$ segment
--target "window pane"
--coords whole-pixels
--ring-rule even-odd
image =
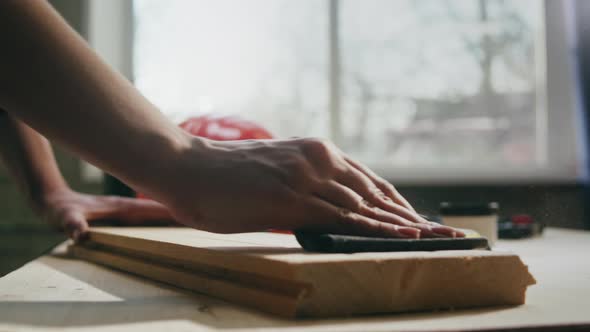
[[[207,113],[238,114],[261,123],[279,137],[300,136],[330,136],[329,86],[330,28],[338,31],[336,59],[340,59],[339,82],[331,82],[341,87],[338,131],[340,139],[337,143],[343,150],[379,171],[400,174],[396,169],[426,170],[431,177],[439,170],[471,169],[494,174],[494,170],[541,168],[545,166],[547,150],[544,9],[543,0],[339,0],[331,11],[328,0],[135,0],[135,21],[134,70],[136,83],[140,90],[174,120],[180,121],[190,115]],[[329,26],[330,19],[337,16],[339,24]]]
[[[543,86],[544,65],[543,2],[539,0],[504,1],[500,0],[397,0],[341,0],[339,13],[342,66],[342,131],[345,137],[341,145],[348,151],[366,162],[385,166],[452,167],[501,167],[538,165],[543,160],[537,153],[545,148],[542,128],[538,128],[539,110],[544,111],[545,93]]]
[[[254,119],[281,137],[311,135],[320,136],[327,132],[327,115],[325,111],[327,103],[326,63],[327,59],[327,10],[325,1],[319,0],[296,1],[286,0],[174,0],[170,1],[152,0],[135,0],[136,26],[134,56],[136,86],[152,101],[175,120],[181,121],[184,117],[206,113],[241,114],[249,119]]]

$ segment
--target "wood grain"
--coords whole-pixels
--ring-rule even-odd
[[[527,268],[516,255],[503,252],[475,251],[405,252],[389,253],[325,254],[303,252],[292,235],[264,233],[220,235],[183,228],[172,229],[152,228],[96,228],[91,230],[89,240],[84,247],[73,247],[71,251],[75,256],[180,287],[197,291],[287,317],[319,317],[391,312],[402,312],[502,305],[524,304],[526,287],[535,283]]]

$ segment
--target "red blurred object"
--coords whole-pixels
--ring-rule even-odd
[[[181,123],[179,126],[192,135],[220,141],[231,140],[264,139],[269,139],[273,138],[269,131],[254,123],[235,116],[218,116],[207,115],[198,117],[192,117]]]
[[[513,215],[511,218],[512,223],[516,225],[522,225],[533,224],[534,222],[533,218],[530,216],[525,214],[521,214],[519,215]]]

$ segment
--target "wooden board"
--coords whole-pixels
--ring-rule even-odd
[[[84,247],[74,246],[71,251],[75,256],[181,287],[197,291],[287,317],[317,317],[389,312],[401,312],[501,305],[518,305],[524,303],[526,287],[535,282],[518,256],[507,252],[470,251],[334,254],[305,253],[299,246],[292,235],[264,233],[222,235],[182,228],[95,228],[90,231],[90,240]]]
[[[332,331],[346,332],[371,331],[411,332],[522,331],[590,331],[590,264],[586,264],[590,250],[590,232],[549,228],[541,238],[518,240],[500,240],[497,247],[516,252],[530,268],[538,283],[527,290],[527,304],[519,306],[398,314],[387,314],[342,318],[293,320],[282,318],[201,294],[185,290],[81,260],[68,258],[64,254],[65,246],[59,247],[52,253],[39,258],[0,279],[0,331],[74,332],[95,332],[218,331],[254,332],[271,331],[323,332]]]

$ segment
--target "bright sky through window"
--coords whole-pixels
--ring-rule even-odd
[[[493,165],[524,167],[538,163],[537,152],[541,143],[537,108],[544,97],[543,83],[538,68],[544,63],[543,34],[543,2],[539,0],[504,1],[500,0],[339,0],[337,13],[331,12],[327,0],[170,0],[135,0],[136,26],[134,56],[136,84],[145,95],[175,120],[206,113],[237,114],[260,122],[280,137],[299,136],[329,136],[329,29],[337,28],[339,37],[341,137],[337,143],[347,152],[368,163],[394,166],[453,167],[460,165]],[[339,24],[336,28],[329,25],[331,15],[338,15]]]

